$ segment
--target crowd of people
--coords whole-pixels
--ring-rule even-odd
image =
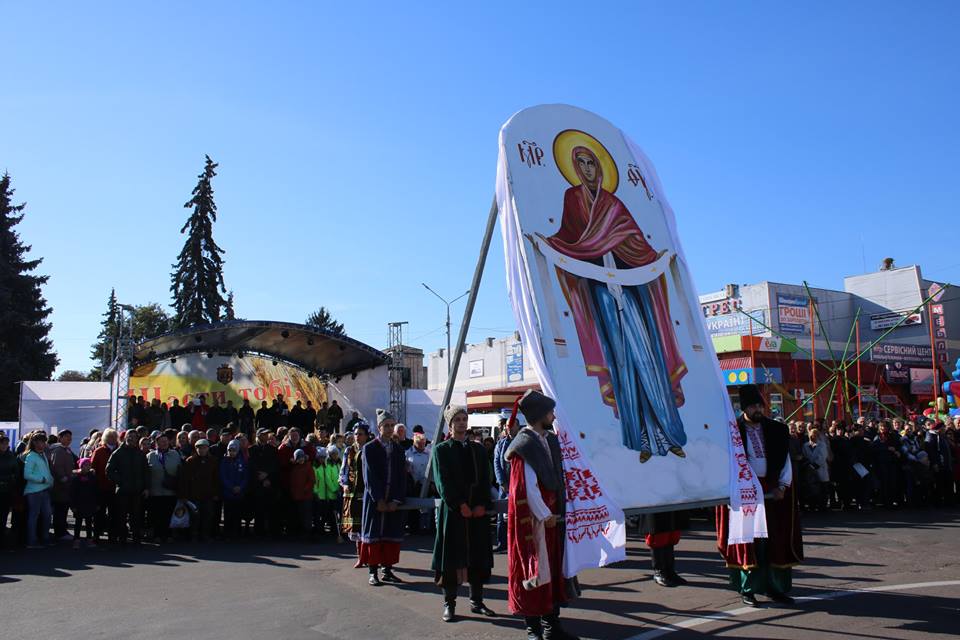
[[[227,540],[250,536],[275,536],[343,540],[360,530],[352,522],[349,504],[364,493],[360,451],[377,434],[354,412],[341,434],[342,411],[335,402],[316,411],[298,402],[288,411],[281,395],[268,407],[266,402],[249,423],[246,403],[232,415],[232,403],[207,405],[203,398],[193,405],[180,429],[161,428],[171,414],[178,419],[180,407],[175,400],[169,410],[137,398],[130,401],[127,429],[92,430],[77,444],[69,428],[50,435],[40,429],[23,435],[17,444],[0,435],[0,547],[23,546],[33,549],[61,542],[72,542],[75,548],[107,543]],[[417,496],[428,477],[431,444],[419,424],[408,434],[405,424],[397,424],[391,435],[403,456],[406,493]],[[429,533],[435,529],[434,512],[425,508],[404,513],[404,533]],[[493,438],[483,443],[493,474]],[[471,440],[481,442],[479,434],[470,432]],[[357,526],[361,515],[354,505]]]
[[[841,421],[809,423],[799,421],[789,422],[789,443],[791,460],[797,476],[798,500],[809,511],[857,509],[866,510],[876,507],[892,508],[945,505],[956,505],[960,496],[960,416],[956,416],[948,423],[926,418],[881,420],[861,418],[849,425]]]
[[[207,405],[203,396],[187,408],[130,398],[127,430],[92,430],[75,449],[69,429],[50,436],[42,431],[25,434],[16,446],[0,438],[0,546],[21,544],[33,548],[61,540],[93,547],[103,541],[125,544],[127,540],[233,539],[248,535],[346,538],[358,539],[363,489],[361,447],[378,435],[354,412],[345,426],[337,401],[315,410],[309,402],[288,408],[282,395],[254,412],[246,400],[238,410],[230,402]],[[891,420],[859,419],[853,424],[789,422],[789,451],[800,505],[809,511],[955,505],[960,499],[960,415],[949,424],[927,419]],[[418,424],[408,437],[405,425],[397,424],[391,437],[403,450],[407,494],[420,495],[423,483],[429,481],[430,442]],[[481,444],[487,458],[491,497],[504,499],[509,485],[509,467],[503,456],[520,423],[509,433],[504,425],[496,439],[468,430],[467,439]],[[434,511],[425,509],[404,513],[405,533],[429,533],[435,529]],[[495,515],[495,550],[506,547],[506,520]],[[173,419],[182,420],[180,431],[163,426]],[[72,532],[68,527],[68,514],[73,513]],[[427,493],[438,495],[432,481]]]

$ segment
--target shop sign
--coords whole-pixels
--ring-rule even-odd
[[[778,294],[777,298],[778,304],[778,319],[781,333],[804,334],[809,334],[811,326],[810,301],[808,297],[782,294]]]
[[[901,363],[905,365],[923,365],[931,362],[932,352],[929,345],[910,344],[889,342],[884,342],[873,346],[870,352],[870,361],[880,363]]]
[[[870,315],[870,329],[874,331],[886,330],[898,325],[900,323],[898,328],[906,326],[918,325],[922,324],[922,315],[918,312],[914,313],[909,311],[897,311]]]

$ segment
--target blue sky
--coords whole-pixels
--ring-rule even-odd
[[[301,321],[320,304],[330,307],[355,338],[385,347],[388,321],[409,320],[408,342],[429,351],[444,346],[443,306],[419,285],[423,280],[451,299],[468,288],[493,188],[499,127],[513,112],[536,103],[567,102],[599,113],[629,133],[650,155],[666,187],[699,291],[714,291],[729,282],[783,281],[841,288],[843,276],[874,268],[888,254],[901,265],[920,263],[928,277],[960,282],[955,223],[960,202],[958,108],[960,69],[960,5],[951,2],[667,3],[482,3],[473,10],[440,3],[136,3],[7,3],[0,28],[4,64],[0,120],[0,169],[9,170],[28,216],[18,229],[51,278],[44,293],[53,307],[53,337],[63,368],[89,369],[88,354],[111,286],[123,303],[169,302],[169,272],[182,243],[183,208],[208,153],[221,165],[214,185],[220,214],[214,235],[226,252],[225,276],[242,318]],[[497,234],[469,339],[506,335],[514,329],[504,285],[502,251]]]

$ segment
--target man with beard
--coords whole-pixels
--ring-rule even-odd
[[[508,605],[511,612],[524,617],[528,639],[576,640],[574,636],[561,629],[559,618],[560,606],[567,602],[567,585],[563,574],[565,495],[565,485],[559,441],[553,430],[555,401],[535,390],[528,390],[520,400],[519,407],[529,426],[519,431],[504,455],[511,465],[508,506]]]
[[[363,499],[362,522],[360,538],[360,560],[369,566],[369,584],[376,587],[382,584],[378,569],[383,568],[383,581],[395,583],[403,582],[391,569],[399,562],[400,545],[404,531],[404,514],[397,511],[397,507],[404,502],[406,491],[406,462],[402,448],[392,440],[396,420],[389,411],[377,409],[377,418],[379,437],[365,445],[362,450],[362,465],[365,487]]]
[[[793,471],[789,456],[788,426],[764,416],[765,403],[757,385],[743,385],[738,388],[742,412],[737,421],[748,463],[759,480],[765,495],[773,494],[765,502],[768,538],[757,538],[751,543],[727,545],[730,522],[730,509],[724,506],[717,508],[717,524],[718,546],[730,571],[731,586],[739,591],[743,603],[749,606],[758,606],[755,594],[764,594],[774,602],[789,605],[795,601],[787,595],[792,585],[792,567],[803,560],[798,504],[793,491]]]
[[[493,560],[487,511],[492,508],[489,464],[484,446],[466,440],[468,420],[467,409],[462,406],[449,406],[445,412],[445,420],[450,430],[450,438],[438,444],[433,450],[432,473],[441,502],[432,560],[432,567],[437,584],[442,588],[445,602],[442,618],[445,622],[454,622],[458,586],[465,581],[469,584],[471,613],[492,617],[497,615],[483,603],[483,586],[490,578]]]

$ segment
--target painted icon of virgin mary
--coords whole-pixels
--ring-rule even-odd
[[[539,238],[566,259],[556,263],[557,276],[575,323],[587,374],[597,378],[603,400],[620,419],[623,445],[640,453],[641,462],[670,453],[683,457],[687,438],[677,408],[685,403],[681,381],[687,370],[678,346],[670,315],[667,282],[664,274],[642,285],[617,284],[617,273],[653,264],[667,252],[654,249],[623,202],[614,195],[618,182],[617,167],[608,151],[598,140],[580,130],[565,130],[554,141],[554,157],[560,171],[572,186],[564,192],[561,226],[553,236]],[[563,267],[570,259],[603,267],[607,281],[576,275]]]

